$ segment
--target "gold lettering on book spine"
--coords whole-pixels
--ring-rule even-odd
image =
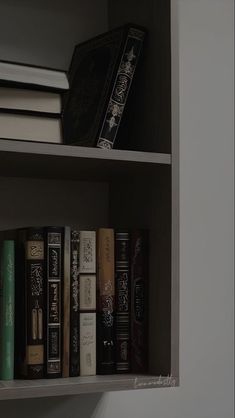
[[[28,345],[26,348],[26,364],[30,365],[34,365],[43,364],[44,358],[44,349],[43,345]]]
[[[29,260],[43,260],[44,258],[44,245],[43,241],[27,241],[26,244],[26,258]]]

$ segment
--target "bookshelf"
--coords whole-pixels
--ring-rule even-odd
[[[145,56],[145,64],[140,73],[142,83],[136,87],[132,100],[133,105],[128,128],[129,149],[107,150],[32,142],[0,139],[0,230],[32,225],[63,224],[79,225],[83,228],[95,228],[100,226],[127,227],[141,227],[150,229],[149,299],[149,375],[143,376],[130,374],[30,381],[0,381],[0,400],[51,396],[74,395],[82,393],[175,386],[179,385],[179,211],[178,162],[177,111],[172,112],[175,91],[171,87],[170,18],[170,0],[153,1],[122,0],[94,1],[91,6],[84,0],[64,2],[60,0],[54,18],[59,20],[52,34],[50,18],[54,6],[43,7],[34,0],[31,5],[26,1],[12,9],[12,22],[31,17],[31,25],[26,24],[21,27],[28,42],[22,43],[16,32],[11,34],[3,21],[2,26],[4,33],[1,54],[5,60],[15,60],[67,69],[74,44],[125,22],[133,21],[147,27],[149,31],[149,41]],[[40,27],[32,31],[33,23],[43,18],[46,32],[51,42],[40,40]],[[68,11],[65,18],[70,17],[71,29],[65,41],[59,33],[64,25],[64,10]],[[6,0],[0,0],[4,7],[0,20],[5,21],[10,12]],[[57,48],[57,34],[61,42],[61,48]],[[82,25],[77,29],[79,20]]]
[[[79,147],[63,145],[38,143],[23,141],[6,140],[0,139],[0,156],[2,161],[0,169],[0,175],[13,175],[23,177],[30,177],[34,176],[42,178],[51,178],[51,177],[64,179],[68,178],[72,179],[89,180],[109,180],[115,178],[125,178],[129,174],[138,173],[144,175],[153,173],[159,164],[167,165],[171,165],[171,155],[169,154],[118,150],[114,149],[109,151],[96,148]],[[63,171],[60,170],[63,166]]]

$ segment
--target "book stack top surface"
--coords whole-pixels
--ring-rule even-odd
[[[1,83],[12,84],[21,84],[25,86],[25,87],[30,86],[47,89],[67,90],[69,87],[69,85],[67,77],[66,72],[58,70],[25,64],[16,63],[12,62],[0,61],[0,79]]]

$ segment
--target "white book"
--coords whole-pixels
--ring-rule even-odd
[[[62,143],[62,133],[61,122],[59,118],[52,118],[41,116],[34,116],[22,114],[0,113],[0,138],[42,142]]]
[[[80,311],[95,311],[96,309],[96,275],[86,274],[87,275],[82,274],[81,273],[79,277],[80,293]]]
[[[96,231],[80,231],[80,266],[79,270],[80,274],[84,273],[91,274],[96,272]]]
[[[80,313],[80,375],[83,376],[96,375],[96,313],[92,312],[87,313]]]
[[[0,108],[5,109],[16,110],[29,111],[49,113],[60,114],[62,109],[61,100],[61,95],[57,93],[45,91],[24,89],[16,88],[0,87]]]
[[[9,83],[17,83],[27,85],[33,85],[46,88],[52,89],[56,89],[67,90],[69,86],[68,80],[66,72],[58,70],[51,69],[33,66],[17,63],[8,62],[0,61],[0,80]]]

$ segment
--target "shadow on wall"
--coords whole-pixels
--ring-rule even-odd
[[[95,411],[103,395],[100,393],[98,394],[91,394],[74,396],[31,399],[8,401],[0,401],[0,417],[3,418],[91,418],[95,415]]]

